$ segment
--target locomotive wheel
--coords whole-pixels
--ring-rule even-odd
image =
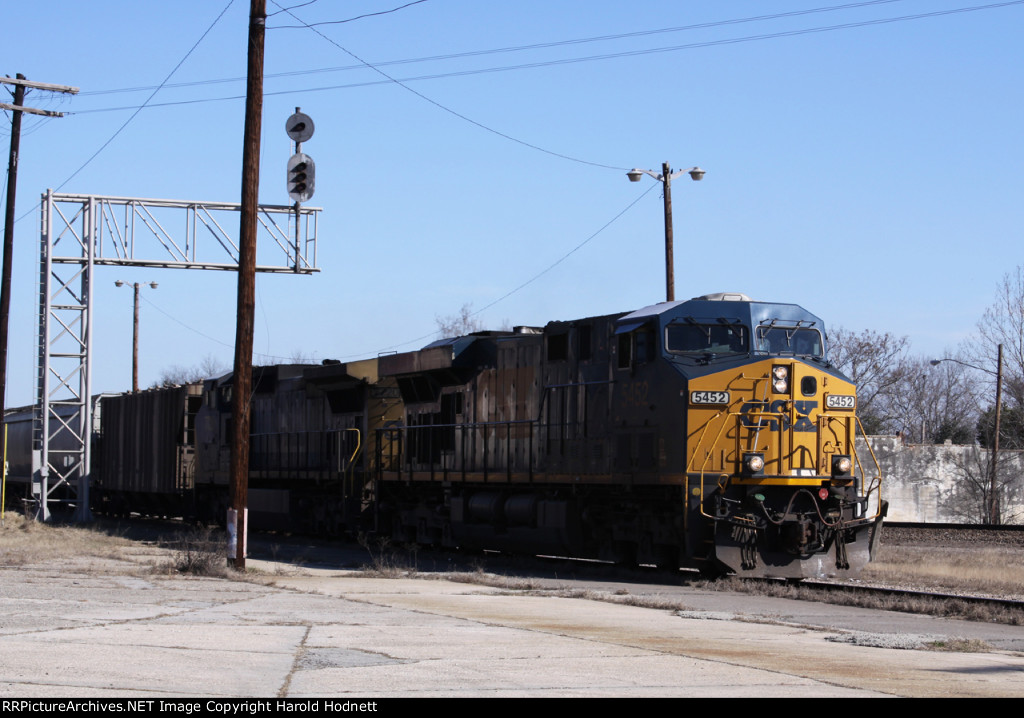
[[[635,542],[625,541],[613,541],[611,547],[611,558],[615,565],[632,568],[638,566],[637,555],[638,547]]]
[[[679,552],[676,546],[665,544],[656,544],[653,548],[655,566],[661,571],[672,572],[678,571],[679,567]]]
[[[698,568],[699,572],[702,578],[714,581],[726,576],[727,572],[721,569],[716,563],[707,562]]]

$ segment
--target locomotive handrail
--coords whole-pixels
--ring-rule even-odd
[[[699,470],[698,504],[701,515],[707,518],[714,519],[714,517],[707,513],[704,508],[704,495],[705,469],[711,454],[706,452],[704,460]],[[710,424],[724,414],[721,411],[712,416],[705,424],[704,429],[696,445],[698,449],[703,443],[704,437]],[[712,445],[717,445],[722,433],[726,428],[729,422],[722,421],[718,432]],[[696,449],[687,470],[694,470],[693,461],[696,457]],[[729,412],[723,415],[728,417],[735,416],[739,416],[740,412]],[[723,475],[720,474],[718,484],[723,489],[721,479]],[[726,481],[731,477],[727,474],[724,474]]]
[[[342,430],[342,433],[349,432],[355,432],[356,436],[356,446],[348,460],[348,465],[345,471],[347,475],[343,484],[343,498],[347,498],[353,494],[354,485],[355,461],[362,448],[361,435],[361,431],[357,428],[347,428]],[[340,445],[339,447],[339,459],[341,458]],[[339,442],[342,436],[339,433]]]
[[[607,385],[618,383],[613,379],[608,380],[598,380],[579,382],[573,382],[560,384],[544,385],[538,408],[537,416],[535,420],[525,420],[528,421],[535,421],[539,424],[541,422],[547,403],[547,398],[551,389],[567,388],[578,386]]]
[[[865,496],[870,500],[870,495],[876,491],[878,492],[877,510],[875,514],[872,518],[877,519],[882,515],[883,507],[882,495],[881,491],[882,485],[881,467],[871,445],[866,439],[867,435],[864,429],[859,417],[856,417],[857,425],[861,433],[865,438],[865,444],[871,457],[875,464],[877,475],[871,479],[871,486],[865,488]],[[862,471],[862,475],[866,475],[864,463],[860,459],[855,440],[853,446],[853,455],[857,465],[861,467]]]
[[[385,427],[376,429],[377,433],[394,432],[400,436],[404,434],[425,436],[427,461],[419,462],[414,460],[419,454],[417,449],[409,448],[409,441],[399,445],[396,469],[393,450],[389,457],[392,471],[407,472],[407,480],[412,480],[415,470],[414,463],[428,463],[431,481],[435,480],[435,472],[439,469],[447,482],[450,472],[459,472],[463,481],[467,478],[466,433],[480,430],[483,447],[481,455],[484,464],[479,468],[486,482],[494,470],[502,471],[510,480],[512,472],[512,428],[516,426],[530,426],[528,435],[515,438],[527,442],[529,460],[526,471],[531,482],[534,477],[533,455],[535,427],[543,426],[538,419],[520,419],[516,420],[490,421],[466,423],[442,423]],[[448,465],[443,459],[434,459],[434,432],[438,429],[455,429],[462,437],[457,467]],[[490,465],[490,442],[503,426],[505,430],[505,468]]]

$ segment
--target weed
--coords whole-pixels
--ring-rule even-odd
[[[980,652],[989,652],[993,650],[992,646],[980,639],[950,638],[951,639],[933,641],[925,644],[926,649],[935,651],[954,652],[965,652],[969,653]]]
[[[402,547],[394,546],[388,537],[381,537],[373,539],[362,533],[358,537],[359,544],[368,552],[370,559],[370,565],[364,567],[363,572],[381,578],[398,578],[411,576],[417,573],[417,560],[418,548],[415,544]]]
[[[437,576],[445,580],[502,589],[508,591],[524,592],[542,589],[542,584],[526,578],[505,576],[485,572],[479,565],[475,570],[468,572],[450,572]]]
[[[172,551],[172,557],[169,568],[178,573],[200,576],[215,576],[222,577],[228,575],[227,562],[227,547],[226,538],[222,535],[214,535],[212,528],[195,528],[188,533],[179,533],[164,545]]]

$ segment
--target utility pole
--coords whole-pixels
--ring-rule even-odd
[[[232,421],[233,431],[230,466],[231,503],[235,522],[235,557],[229,560],[236,569],[245,571],[246,523],[250,427],[250,406],[252,375],[252,357],[254,322],[256,250],[261,122],[263,94],[263,73],[266,6],[265,0],[250,0],[250,15],[248,43],[247,85],[243,148],[242,186],[235,351],[232,393]]]
[[[666,284],[666,301],[670,302],[675,301],[674,278],[674,252],[671,183],[672,176],[669,162],[664,162],[662,166],[662,175],[664,179],[663,195],[664,209]]]
[[[995,427],[990,472],[989,501],[989,513],[988,520],[990,525],[1001,524],[1000,499],[998,489],[998,474],[999,440],[1001,425],[1001,407],[1003,360],[1003,344],[998,344],[997,371],[996,375],[997,379],[995,417]]]
[[[133,321],[133,341],[132,364],[132,392],[137,394],[139,390],[138,373],[139,341],[139,309],[140,291],[141,287],[140,283],[136,282],[131,285],[134,290]],[[117,279],[114,286],[119,287],[126,286],[127,283]],[[148,282],[149,286],[154,290],[158,287],[157,282]]]
[[[673,221],[672,214],[671,181],[685,172],[690,175],[692,181],[700,181],[707,173],[699,167],[693,167],[687,170],[682,170],[672,173],[669,163],[665,161],[662,166],[662,173],[658,174],[652,171],[635,168],[626,173],[628,178],[631,182],[639,182],[642,174],[646,174],[663,183],[665,247],[666,284],[666,301],[670,302],[675,301],[674,273]]]
[[[21,124],[23,112],[52,117],[62,117],[63,113],[48,111],[23,106],[26,88],[31,88],[75,94],[79,88],[27,81],[24,75],[17,73],[16,78],[4,77],[0,78],[0,84],[14,84],[14,104],[0,103],[0,109],[12,110],[11,142],[10,147],[2,261],[2,276],[0,276],[0,414],[6,407],[7,353],[13,253],[13,236],[15,217],[17,170],[19,161]]]

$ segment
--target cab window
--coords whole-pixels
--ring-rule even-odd
[[[757,350],[775,354],[788,354],[819,357],[823,356],[823,349],[821,335],[816,329],[806,328],[770,326],[758,326],[757,331]]]
[[[748,352],[747,327],[736,324],[729,325],[713,324],[684,324],[678,323],[669,325],[666,329],[666,349],[670,352],[680,354],[713,354],[717,355],[744,354]]]

